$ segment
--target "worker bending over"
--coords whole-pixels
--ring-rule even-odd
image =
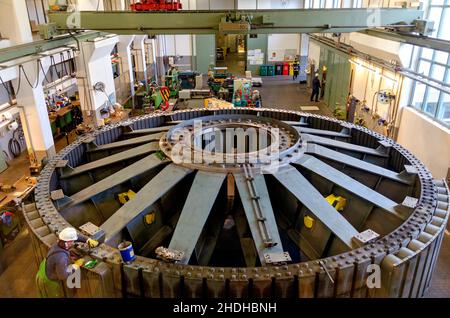
[[[77,231],[73,228],[69,227],[61,231],[58,237],[58,242],[51,247],[45,259],[41,263],[36,278],[36,282],[40,297],[47,298],[60,298],[64,297],[64,291],[63,284],[65,284],[68,278],[74,271],[79,269],[84,263],[84,259],[81,258],[71,264],[70,250],[76,241],[85,242],[92,248],[97,247],[99,243],[97,241],[83,237],[78,237]]]

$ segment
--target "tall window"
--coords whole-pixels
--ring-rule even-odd
[[[416,81],[413,86],[410,97],[410,105],[422,111],[445,125],[450,126],[450,87],[444,86],[450,84],[450,55],[446,52],[423,48],[415,47],[414,50],[418,52],[417,64],[411,65],[414,70],[437,81],[444,83],[444,85],[436,84],[437,86],[432,87]],[[450,0],[430,0],[426,9],[426,18],[435,21],[434,30],[431,36],[450,41]]]

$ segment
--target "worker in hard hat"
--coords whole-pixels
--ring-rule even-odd
[[[45,259],[41,263],[36,277],[36,281],[40,296],[40,297],[51,298],[60,298],[64,297],[64,289],[62,284],[65,284],[67,279],[73,272],[75,270],[79,269],[84,263],[83,258],[79,259],[72,264],[69,250],[71,249],[76,241],[85,242],[92,248],[97,247],[99,243],[95,240],[86,238],[78,234],[74,228],[69,227],[64,229],[59,233],[57,242],[50,249]]]
[[[318,73],[316,73],[312,84],[312,88],[313,88],[310,100],[312,103],[313,99],[315,102],[318,102],[319,95],[321,84]]]
[[[298,60],[299,59],[295,59],[295,60],[293,64],[293,79],[294,81],[297,80],[297,79],[299,75],[300,69],[300,64]]]

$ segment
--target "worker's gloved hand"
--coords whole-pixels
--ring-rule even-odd
[[[99,244],[99,242],[95,240],[91,239],[89,239],[85,242],[88,244],[90,248],[94,248],[98,246]]]
[[[82,267],[84,265],[85,261],[83,258],[81,258],[77,260],[74,262],[74,266],[75,265],[79,267]]]

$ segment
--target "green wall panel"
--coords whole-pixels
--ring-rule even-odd
[[[215,65],[215,49],[216,51],[215,34],[207,34],[205,35],[196,35],[196,39],[195,43],[196,49],[196,67],[195,67],[197,71],[206,74],[208,71],[209,65]]]
[[[333,112],[338,107],[346,110],[346,104],[350,83],[350,64],[348,60],[349,57],[344,54],[340,54],[321,45],[320,64],[320,78],[322,75],[323,66],[327,66],[327,72],[325,90],[323,100]]]
[[[266,34],[258,34],[256,38],[251,38],[249,34],[247,37],[247,51],[250,50],[260,49],[264,54],[264,64],[268,63],[267,62],[268,46],[268,35]],[[260,65],[251,65],[247,63],[247,70],[252,72],[252,75],[260,75]]]

